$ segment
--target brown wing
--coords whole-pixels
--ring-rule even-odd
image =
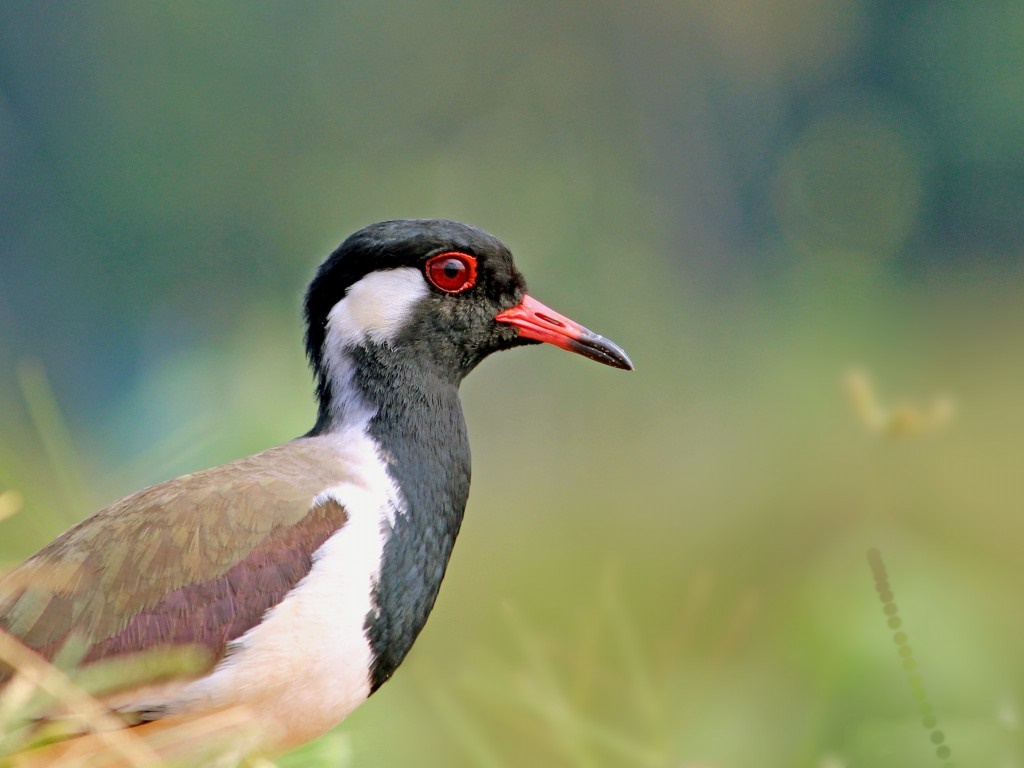
[[[59,537],[0,581],[0,626],[51,660],[72,639],[86,649],[82,664],[157,647],[199,644],[209,650],[211,666],[224,655],[226,644],[256,624],[266,610],[279,602],[312,567],[312,553],[347,521],[345,509],[332,499],[313,503],[319,493],[342,480],[336,463],[314,441],[299,440],[242,460],[157,485],[111,505]],[[0,665],[0,683],[11,673]]]

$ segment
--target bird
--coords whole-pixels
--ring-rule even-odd
[[[350,235],[320,264],[304,296],[305,346],[315,385],[316,421],[306,434],[248,457],[156,484],[113,503],[63,533],[0,580],[0,627],[48,661],[74,647],[77,670],[156,649],[197,648],[203,653],[197,669],[110,692],[101,703],[131,726],[242,706],[260,727],[262,749],[279,754],[319,736],[340,722],[391,678],[414,643],[435,603],[462,520],[470,487],[470,449],[459,394],[460,383],[488,354],[543,342],[615,368],[634,369],[622,348],[533,299],[508,247],[491,234],[470,225],[443,219],[402,219],[371,224]],[[0,662],[0,691],[16,672]]]

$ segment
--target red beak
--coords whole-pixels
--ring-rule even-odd
[[[527,294],[519,304],[501,312],[495,317],[496,321],[516,326],[521,337],[551,344],[613,367],[633,371],[633,366],[627,355],[619,346],[545,306]]]

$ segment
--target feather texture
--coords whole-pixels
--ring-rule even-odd
[[[250,629],[310,571],[313,553],[347,521],[346,510],[333,498],[316,498],[326,488],[355,480],[341,463],[334,441],[321,438],[302,438],[243,459],[159,484],[114,503],[66,532],[0,581],[0,626],[51,660],[71,640],[85,648],[83,663],[163,646],[201,645],[210,652],[210,668],[223,657],[227,644]],[[0,667],[0,684],[9,672]]]

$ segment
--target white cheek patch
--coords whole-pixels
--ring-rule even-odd
[[[410,319],[417,305],[429,295],[430,290],[422,273],[411,266],[371,273],[352,285],[343,299],[336,303],[328,315],[323,357],[332,389],[331,409],[337,424],[345,423],[363,429],[375,413],[352,385],[354,368],[351,351],[369,341],[386,344],[395,339]]]
[[[417,304],[429,294],[430,290],[422,273],[411,266],[371,273],[352,285],[348,290],[346,296],[333,307],[328,316],[326,342],[329,349],[340,349],[360,344],[367,340],[378,343],[385,343],[395,338],[411,316]]]

